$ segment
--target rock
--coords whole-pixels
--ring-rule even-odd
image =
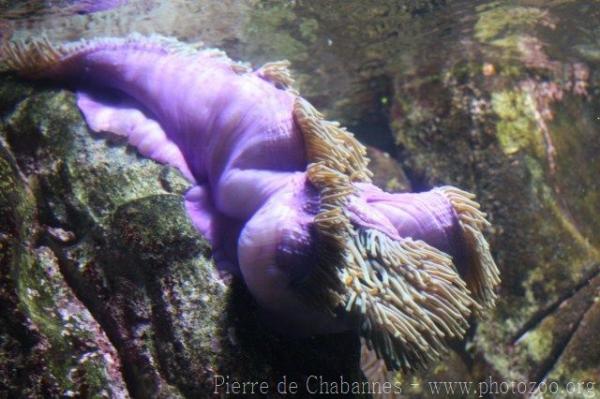
[[[410,73],[398,70],[392,112],[399,154],[414,186],[423,188],[450,183],[476,192],[493,225],[490,231],[492,249],[502,272],[503,281],[496,310],[478,324],[466,346],[458,352],[467,366],[463,381],[543,382],[540,388],[552,386],[561,391],[554,396],[598,394],[599,358],[591,331],[598,323],[597,300],[600,287],[600,219],[598,215],[600,163],[597,156],[600,146],[597,112],[599,108],[597,62],[591,57],[577,57],[557,38],[569,36],[569,40],[590,46],[590,32],[597,32],[594,15],[584,2],[565,2],[558,7],[481,6],[471,13],[472,25],[445,45],[444,62],[426,61]],[[568,391],[579,383],[581,391]]]
[[[297,84],[303,95],[308,98],[331,119],[339,119],[352,126],[370,117],[382,118],[390,93],[390,71],[411,59],[415,47],[414,34],[422,22],[422,16],[431,13],[442,16],[446,13],[445,2],[440,0],[380,1],[375,5],[356,0],[337,0],[325,2],[298,1],[290,2],[246,0],[224,0],[213,1],[175,0],[167,2],[156,0],[129,0],[114,9],[73,17],[59,7],[42,7],[36,12],[24,13],[7,18],[5,30],[15,39],[44,35],[51,40],[60,42],[102,36],[123,36],[135,32],[173,36],[190,43],[201,43],[224,50],[234,59],[251,63],[256,67],[271,61],[285,59],[291,61]],[[441,29],[449,22],[444,21],[442,26],[433,26],[434,30]],[[7,7],[5,15],[9,15],[11,8]]]
[[[367,147],[367,155],[370,159],[369,168],[374,172],[373,183],[387,192],[411,192],[411,187],[410,182],[404,172],[400,164],[387,153],[374,147]]]
[[[2,392],[10,397],[54,397],[79,395],[101,397],[129,397],[120,370],[120,361],[113,346],[94,317],[74,293],[62,273],[60,262],[47,241],[42,224],[38,204],[38,181],[23,174],[16,158],[6,142],[7,126],[2,126],[0,144],[0,181],[2,185],[0,200],[0,298],[2,304],[0,312],[0,343],[0,373],[2,382]]]
[[[220,279],[213,267],[210,247],[191,225],[183,207],[182,195],[188,184],[178,172],[141,157],[121,143],[113,143],[89,132],[75,105],[71,92],[37,89],[9,78],[0,87],[0,92],[12,93],[4,97],[0,147],[0,228],[0,321],[0,376],[8,396],[61,397],[213,397],[220,375],[231,382],[267,381],[272,397],[283,376],[299,382],[301,392],[309,375],[321,375],[326,379],[362,380],[358,362],[359,338],[352,333],[300,340],[279,337],[266,331],[257,315],[256,305],[240,281]]]

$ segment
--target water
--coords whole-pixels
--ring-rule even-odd
[[[525,1],[262,1],[117,0],[97,2],[66,0],[30,2],[0,1],[0,33],[5,41],[44,36],[53,42],[138,33],[173,36],[184,42],[222,49],[232,58],[258,66],[270,61],[290,59],[297,90],[330,119],[340,121],[370,148],[376,182],[388,190],[422,192],[447,183],[475,193],[492,225],[485,232],[502,276],[496,307],[473,319],[464,338],[451,341],[449,354],[420,372],[384,375],[407,397],[447,397],[452,389],[467,397],[530,397],[535,388],[549,397],[600,397],[600,301],[600,100],[600,2],[579,0]],[[209,397],[217,381],[267,383],[272,397],[280,381],[297,381],[304,396],[313,391],[309,381],[365,382],[359,368],[359,341],[350,332],[298,340],[270,332],[262,323],[259,310],[241,283],[226,289],[208,271],[206,276],[195,268],[209,257],[193,251],[201,245],[175,204],[167,215],[181,225],[165,227],[147,215],[136,226],[150,225],[158,232],[146,236],[126,227],[157,204],[185,191],[185,183],[118,143],[108,145],[97,137],[78,136],[70,150],[52,147],[55,131],[72,132],[78,121],[72,103],[61,97],[48,97],[61,87],[40,84],[29,87],[7,74],[0,92],[2,116],[0,150],[32,185],[14,198],[28,198],[28,189],[36,193],[38,214],[36,240],[17,234],[15,229],[0,229],[0,250],[11,247],[12,237],[23,245],[24,260],[0,251],[0,264],[13,274],[0,282],[4,290],[17,292],[4,309],[19,309],[20,319],[11,324],[8,310],[2,311],[0,354],[14,350],[24,361],[0,356],[0,394],[35,397],[66,395],[132,397]],[[27,225],[24,208],[2,200],[0,209],[11,209],[2,225]],[[92,355],[105,359],[86,367],[84,352],[69,335],[82,336]],[[169,254],[180,269],[153,264],[169,249],[161,240],[178,250]],[[60,315],[68,308],[76,318],[44,317],[45,309]],[[34,376],[25,383],[8,371],[12,368]],[[54,115],[35,113],[45,109],[57,110]],[[32,340],[19,341],[17,329]],[[56,290],[38,287],[37,279]],[[179,250],[197,257],[180,258]],[[21,349],[30,346],[43,355]]]

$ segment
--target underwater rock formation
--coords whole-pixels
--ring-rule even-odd
[[[340,379],[361,380],[358,342],[352,333],[291,341],[265,331],[256,314],[257,310],[241,285],[223,281],[216,275],[208,244],[199,236],[186,215],[182,195],[190,184],[175,170],[144,159],[120,143],[115,144],[91,135],[71,93],[29,86],[5,76],[0,89],[1,134],[0,249],[1,290],[0,331],[0,391],[11,397],[60,397],[72,395],[111,397],[212,397],[215,375],[226,375],[237,381],[268,381],[273,387],[283,375],[300,382],[312,374],[323,375],[326,380]]]
[[[579,395],[598,395],[600,352],[594,343],[598,334],[598,298],[600,263],[599,175],[600,127],[598,123],[599,89],[598,60],[593,57],[593,48],[598,48],[597,7],[585,2],[559,2],[547,7],[492,4],[478,7],[468,19],[471,27],[445,43],[446,49],[440,53],[443,63],[430,59],[424,52],[413,73],[397,72],[395,82],[395,100],[391,110],[399,156],[413,185],[424,188],[444,182],[470,187],[482,199],[494,225],[491,241],[503,275],[499,304],[490,319],[478,326],[464,363],[473,370],[457,380],[533,381],[557,384],[561,391],[552,397],[564,397],[570,381],[585,387]],[[447,367],[441,366],[440,373],[451,372]]]

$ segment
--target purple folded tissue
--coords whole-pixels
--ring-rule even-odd
[[[193,185],[185,195],[186,210],[196,229],[211,242],[217,267],[239,276],[279,333],[301,335],[324,334],[355,329],[360,333],[368,352],[389,370],[420,368],[446,351],[448,341],[464,336],[471,315],[479,316],[494,306],[499,273],[482,232],[488,224],[473,195],[451,186],[438,187],[425,193],[388,194],[372,184],[365,147],[338,123],[327,120],[292,88],[293,82],[286,61],[269,63],[255,70],[228,58],[221,50],[198,48],[167,37],[134,35],[124,38],[102,38],[55,45],[44,39],[3,44],[0,61],[8,68],[26,77],[52,79],[76,88],[79,107],[92,131],[107,132],[125,137],[143,156],[176,167]]]

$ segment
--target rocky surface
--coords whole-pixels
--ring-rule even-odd
[[[470,19],[470,27],[445,44],[444,62],[424,65],[410,74],[398,73],[395,80],[395,99],[392,109],[394,134],[398,145],[398,154],[415,188],[427,187],[443,183],[452,183],[477,193],[494,226],[491,232],[491,244],[503,277],[497,309],[478,325],[461,361],[468,371],[456,380],[511,382],[545,382],[539,387],[559,389],[556,393],[547,392],[544,397],[592,397],[600,392],[600,351],[597,345],[600,302],[599,187],[598,183],[600,142],[598,61],[589,53],[597,36],[598,11],[585,2],[555,2],[552,8],[542,8],[534,1],[521,5],[491,5],[478,7]],[[509,396],[526,396],[517,391]]]
[[[273,390],[284,375],[300,382],[313,374],[336,380],[341,374],[352,380],[362,379],[358,365],[358,338],[351,334],[296,341],[272,335],[262,327],[252,300],[240,282],[221,280],[212,266],[209,246],[195,231],[186,217],[181,195],[187,187],[186,181],[174,170],[144,159],[124,145],[90,134],[69,92],[28,86],[7,76],[2,85],[0,159],[1,191],[0,198],[0,320],[0,397],[195,397],[213,397],[218,376],[227,376],[232,381],[266,381]]]

